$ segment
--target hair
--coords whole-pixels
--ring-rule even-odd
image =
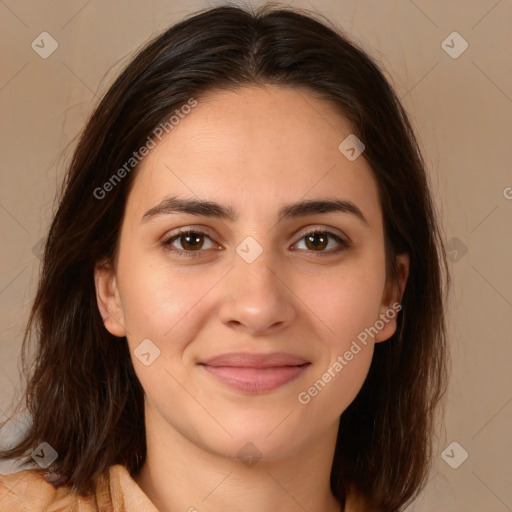
[[[375,62],[356,44],[316,13],[269,4],[256,10],[229,5],[199,11],[172,26],[143,46],[106,92],[82,132],[67,171],[46,241],[38,287],[23,338],[22,365],[27,381],[21,402],[33,418],[23,437],[10,448],[0,452],[0,458],[32,461],[29,454],[42,442],[47,442],[58,452],[58,471],[68,476],[75,492],[85,495],[93,489],[93,477],[114,464],[123,464],[133,476],[141,468],[146,456],[143,389],[135,374],[127,342],[108,333],[98,310],[93,271],[98,262],[114,262],[126,203],[138,166],[98,200],[96,190],[111,179],[113,175],[169,116],[193,97],[199,100],[204,93],[226,90],[237,91],[246,86],[274,85],[303,90],[327,101],[351,122],[355,135],[365,143],[364,156],[377,179],[385,229],[387,273],[397,280],[396,254],[407,253],[410,259],[410,271],[394,336],[376,346],[369,372],[359,394],[342,414],[330,478],[331,491],[343,505],[351,491],[363,494],[372,510],[398,511],[415,498],[425,485],[430,468],[437,411],[447,388],[448,363],[444,287],[450,288],[450,277],[424,162],[412,126],[393,89]],[[35,359],[27,362],[27,346],[34,337],[37,341]]]

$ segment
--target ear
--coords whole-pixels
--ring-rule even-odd
[[[115,336],[120,337],[126,336],[126,330],[122,305],[117,285],[117,279],[114,271],[108,263],[100,263],[95,266],[94,275],[97,303],[101,315],[106,329]]]
[[[374,342],[376,343],[388,340],[396,331],[397,323],[397,317],[401,308],[401,299],[403,295],[409,274],[410,268],[410,261],[408,253],[401,253],[396,256],[396,260],[398,273],[398,283],[390,279],[387,280],[380,309],[378,322],[380,320],[379,326],[382,322],[385,326],[377,332],[374,338]]]

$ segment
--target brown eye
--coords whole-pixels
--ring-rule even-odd
[[[173,235],[163,242],[164,247],[180,256],[201,256],[201,253],[208,249],[220,249],[213,242],[209,235],[203,232],[192,229],[185,229]],[[309,232],[304,232],[300,241],[305,240],[305,249],[300,249],[318,256],[328,256],[349,248],[350,244],[333,232],[326,230],[317,230]],[[334,246],[327,250],[332,245],[331,241],[335,241]]]
[[[178,238],[181,242],[182,247],[186,250],[191,250],[200,249],[204,242],[202,234],[196,233],[188,233],[186,234],[181,234]]]
[[[326,248],[329,240],[329,236],[327,236],[323,233],[312,233],[305,237],[306,242],[306,246],[311,249],[318,249],[322,250]]]
[[[350,247],[349,243],[334,233],[324,230],[316,230],[308,233],[302,233],[302,237],[301,241],[305,240],[306,251],[311,252],[318,253],[319,256],[333,254]],[[325,250],[329,245],[331,239],[335,241],[338,245],[338,247],[331,248],[330,250]]]
[[[199,256],[203,249],[211,249],[215,247],[209,236],[205,233],[195,230],[190,229],[188,230],[183,230],[177,234],[169,238],[163,242],[163,245],[172,251],[182,255],[193,256]],[[210,246],[205,247],[205,242],[210,240]],[[174,245],[179,243],[179,246]]]

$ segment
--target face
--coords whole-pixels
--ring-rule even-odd
[[[244,88],[236,92],[216,92],[198,99],[198,104],[146,157],[137,172],[126,206],[115,266],[95,269],[98,304],[107,329],[116,336],[126,336],[137,375],[146,393],[147,421],[157,421],[208,451],[232,456],[249,441],[267,458],[286,456],[338,425],[340,415],[355,398],[367,375],[376,342],[386,341],[396,330],[396,303],[402,293],[386,280],[383,221],[375,178],[363,154],[351,162],[337,147],[354,129],[329,103],[303,91],[273,86]],[[266,359],[258,363],[237,358],[204,365],[209,359],[232,352],[270,356],[278,351],[301,359]],[[181,207],[168,199],[216,204],[200,211]],[[399,256],[402,290],[408,273],[408,258]],[[313,202],[329,202],[330,206],[323,209]],[[308,208],[296,204],[313,201]]]

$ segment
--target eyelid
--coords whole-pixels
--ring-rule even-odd
[[[293,245],[300,243],[306,236],[317,234],[324,234],[329,238],[335,240],[338,245],[338,247],[329,250],[317,251],[300,249],[302,250],[299,250],[314,257],[325,257],[337,255],[351,248],[352,247],[352,243],[348,237],[331,228],[316,226],[318,227],[302,230],[298,235],[298,240]]]
[[[188,226],[180,228],[163,236],[162,243],[166,248],[171,247],[171,243],[179,238],[184,235],[191,233],[197,234],[204,235],[215,245],[217,245],[216,249],[209,249],[212,250],[219,250],[218,247],[219,244],[211,234],[209,228],[202,226],[198,227],[192,226]],[[181,253],[185,253],[192,256],[199,255],[203,252],[207,252],[205,250],[189,251],[181,249],[171,248],[170,251],[180,254]]]
[[[205,226],[186,225],[188,226],[178,228],[172,231],[167,233],[162,237],[164,241],[168,241],[173,238],[175,238],[181,235],[190,233],[194,233],[206,235],[213,240],[215,237],[212,233],[214,232],[209,228]]]
[[[310,228],[306,228],[300,231],[296,236],[298,236],[299,240],[308,235],[316,233],[325,233],[331,236],[337,237],[347,244],[347,245],[351,243],[350,238],[340,231],[334,228],[329,227],[325,226],[317,226]]]

